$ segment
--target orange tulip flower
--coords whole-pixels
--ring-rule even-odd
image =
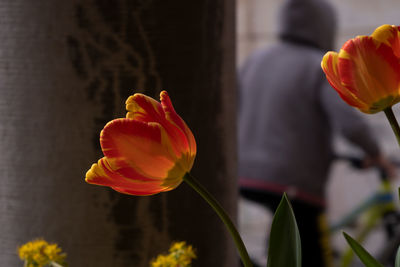
[[[345,102],[365,113],[375,113],[386,109],[400,101],[400,30],[398,26],[384,25],[377,28],[371,36],[359,36],[353,39],[348,40],[343,46],[339,53],[333,52],[326,53],[321,63],[322,68],[329,82]]]
[[[185,174],[191,170],[196,154],[196,144],[192,133],[180,116],[175,112],[167,92],[163,91],[160,95],[161,103],[142,94],[135,94],[127,99],[126,108],[128,112],[125,118],[116,119],[106,124],[100,135],[100,143],[104,155],[86,174],[86,182],[99,185],[108,186],[119,192],[134,195],[150,195],[171,190],[177,187],[182,181]]]
[[[244,266],[251,267],[251,261],[240,235],[229,216],[213,196],[189,173],[193,165],[196,154],[196,143],[192,133],[185,123],[175,111],[173,107],[167,92],[163,91],[160,95],[161,103],[142,94],[135,94],[127,99],[126,104],[127,113],[125,118],[116,119],[106,124],[100,135],[100,142],[104,157],[94,164],[86,174],[86,182],[110,187],[118,192],[133,195],[151,195],[172,190],[184,181],[206,200],[222,220],[233,237]]]

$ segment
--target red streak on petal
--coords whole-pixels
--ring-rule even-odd
[[[166,190],[166,189],[159,186],[147,185],[145,186],[139,186],[135,188],[129,188],[113,187],[111,188],[118,192],[131,195],[142,196],[147,196],[152,195],[163,192],[172,190],[173,188]]]
[[[173,122],[168,119],[169,115],[165,113],[165,111],[160,103],[153,99],[147,96],[140,94],[136,94],[133,96],[129,97],[126,103],[128,112],[127,117],[138,121],[147,122],[156,122],[160,124],[165,130],[169,137],[170,141],[175,157],[179,158],[182,154],[186,153],[190,150],[187,138],[185,133]],[[170,105],[172,108],[171,112],[177,116],[173,108],[171,103]],[[164,92],[162,92],[161,95],[162,96]]]
[[[182,118],[176,113],[171,101],[166,91],[162,91],[160,95],[161,100],[161,104],[166,114],[167,119],[173,124],[180,129],[185,136],[186,141],[188,146],[187,150],[184,152],[188,152],[192,155],[196,155],[196,143],[193,135],[191,131]]]
[[[127,178],[112,170],[111,166],[105,157],[100,159],[97,164],[93,164],[92,168],[87,172],[86,180],[88,183],[100,185],[107,186],[114,188],[119,188],[121,192],[124,190],[131,191],[130,195],[134,192],[138,193],[134,195],[149,195],[157,193],[166,190],[161,185],[164,181],[143,181],[127,179]]]
[[[349,58],[339,58],[339,74],[344,85],[360,99],[364,102],[370,105],[394,93],[397,95],[400,79],[400,73],[397,71],[400,67],[398,60],[394,55],[390,47],[383,43],[376,42],[372,37],[363,36],[351,40],[346,43],[343,48],[348,54]]]
[[[164,119],[164,112],[161,106],[161,104],[152,98],[149,97],[142,94],[136,94],[128,98],[126,102],[128,112],[130,110],[132,114],[132,118],[138,121],[147,122],[156,122],[161,123]]]
[[[169,169],[174,166],[176,159],[171,153],[169,141],[164,131],[160,125],[155,123],[145,123],[129,119],[117,119],[108,123],[103,130],[100,139],[102,149],[105,156],[109,158],[121,159],[126,162],[139,173],[153,179],[159,179],[165,177]]]
[[[337,67],[338,59],[338,54],[333,52],[328,52],[324,57],[322,63],[322,68],[326,75],[328,81],[331,85],[337,92],[344,101],[350,105],[361,109],[364,105],[346,88],[342,84],[342,82],[338,72],[338,65]]]

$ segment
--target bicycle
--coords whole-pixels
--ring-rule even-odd
[[[352,237],[362,244],[373,231],[383,225],[389,241],[384,244],[377,258],[385,266],[393,266],[396,252],[400,244],[400,214],[395,205],[395,200],[390,183],[384,170],[375,167],[378,172],[380,180],[380,187],[370,196],[341,218],[334,224],[330,226],[328,235],[330,236],[335,232],[343,229],[349,226],[356,227],[358,231]],[[351,267],[357,258],[349,247],[342,253],[335,252],[335,266],[344,267]],[[358,157],[346,156],[341,155],[336,157],[336,160],[345,161],[350,163],[352,167],[359,169],[363,168],[362,163],[362,159]],[[354,222],[364,216],[364,220],[357,224]],[[396,166],[400,166],[400,162],[392,161]]]
[[[352,237],[358,241],[361,245],[371,233],[375,229],[380,226],[383,226],[388,242],[385,243],[376,256],[377,259],[385,266],[394,266],[396,252],[400,244],[400,212],[396,209],[395,200],[389,180],[385,171],[379,167],[375,167],[379,174],[380,182],[380,186],[376,191],[330,227],[330,233],[343,229],[348,226],[357,227],[357,233]],[[355,258],[354,252],[351,248],[347,248],[343,254],[338,258],[338,266],[343,267],[350,267]],[[357,157],[345,156],[338,156],[337,160],[344,160],[350,162],[352,167],[359,169],[363,168],[361,159]],[[398,162],[392,161],[395,165],[400,166]],[[365,216],[363,221],[358,220],[362,216]],[[357,219],[359,224],[354,224]]]

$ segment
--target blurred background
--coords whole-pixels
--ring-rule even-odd
[[[275,43],[277,26],[277,11],[282,1],[276,0],[237,0],[237,19],[236,23],[237,43],[237,65],[240,66],[249,55],[256,50]],[[391,24],[398,25],[400,21],[398,14],[400,7],[400,2],[393,0],[382,1],[366,0],[329,0],[337,10],[338,20],[338,29],[335,50],[339,50],[345,41],[358,35],[369,35],[379,26],[383,24]],[[328,220],[332,222],[344,215],[372,193],[379,185],[378,176],[375,170],[355,170],[344,162],[335,162],[327,189],[328,197]],[[272,215],[262,207],[241,198],[239,204],[239,220],[245,241],[256,258],[261,262],[265,262],[265,235],[260,234],[265,232],[265,228],[271,221]],[[383,113],[372,115],[363,115],[371,124],[385,152],[393,158],[400,159],[396,140],[388,123]],[[335,141],[336,151],[340,153],[357,155],[357,149],[338,136]],[[376,251],[382,243],[382,233],[378,232],[373,234],[366,244],[367,248],[372,252]],[[340,233],[333,237],[334,246],[341,248],[345,245],[345,241]],[[394,110],[396,114],[400,113],[399,107],[395,105]],[[398,200],[397,191],[393,193]],[[393,188],[397,188],[400,183],[398,182]]]

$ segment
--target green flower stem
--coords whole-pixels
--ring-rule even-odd
[[[389,107],[385,109],[384,108],[384,112],[387,118],[388,119],[394,133],[396,137],[397,141],[400,147],[400,128],[395,116],[394,115],[394,114],[391,107]]]
[[[251,267],[253,266],[251,262],[250,258],[243,242],[235,226],[228,215],[225,211],[213,196],[189,173],[185,173],[187,174],[182,179],[187,183],[198,193],[205,199],[218,215],[222,221],[223,221],[230,233],[233,238],[243,263],[245,267]]]

